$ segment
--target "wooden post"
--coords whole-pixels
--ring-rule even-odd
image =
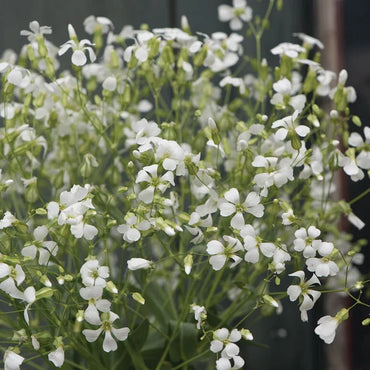
[[[323,67],[339,74],[344,65],[344,56],[343,47],[344,43],[343,34],[343,0],[314,0],[314,15],[316,30],[316,36],[325,44],[322,60]],[[350,321],[346,320],[338,327],[336,336],[334,342],[330,345],[326,346],[325,351],[326,356],[327,370],[351,370],[351,352]],[[324,303],[325,311],[331,315],[335,315],[341,308],[346,306],[346,299],[335,293],[327,296]],[[347,187],[347,179],[343,176],[337,176],[335,181],[337,192],[339,198],[347,198],[348,194]],[[347,228],[344,222],[337,226],[344,230]]]

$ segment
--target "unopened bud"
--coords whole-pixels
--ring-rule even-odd
[[[140,293],[136,292],[135,291],[132,295],[133,299],[139,303],[143,305],[145,304],[145,299]]]
[[[253,335],[249,329],[241,329],[240,331],[243,338],[247,340],[253,340]]]
[[[188,276],[189,275],[191,271],[193,263],[193,258],[191,254],[187,255],[184,259],[184,262],[185,272]]]

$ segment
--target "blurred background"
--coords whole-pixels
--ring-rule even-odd
[[[8,47],[18,52],[27,40],[19,35],[20,30],[27,29],[30,21],[38,20],[41,25],[52,26],[53,34],[48,38],[57,46],[68,40],[67,26],[70,22],[74,26],[80,38],[86,37],[82,24],[85,18],[90,15],[109,17],[114,22],[116,34],[128,23],[138,28],[143,22],[152,27],[179,27],[181,15],[186,14],[193,32],[209,33],[217,31],[231,32],[226,23],[219,22],[217,18],[217,6],[224,3],[232,4],[230,0],[32,0],[0,0],[0,56]],[[269,50],[282,41],[296,42],[293,32],[303,32],[319,38],[324,42],[325,46],[323,63],[325,68],[338,72],[345,67],[349,73],[348,85],[354,86],[357,91],[357,102],[352,105],[352,112],[361,117],[363,125],[369,125],[370,119],[370,0],[284,0],[284,9],[280,12],[274,11],[271,18],[270,30],[266,32],[263,41],[263,54],[269,61],[274,62]],[[361,327],[361,321],[369,316],[369,309],[365,307],[356,307],[346,325],[342,325],[341,331],[333,345],[327,346],[317,339],[313,330],[324,309],[335,312],[337,301],[343,299],[335,297],[311,314],[309,323],[301,323],[298,311],[294,305],[285,304],[283,313],[278,319],[272,318],[263,324],[251,323],[255,339],[262,345],[247,347],[246,364],[249,370],[269,369],[320,370],[368,370],[370,365],[370,328]],[[354,205],[354,212],[369,225],[370,221],[370,196]],[[369,180],[364,180],[360,183],[348,183],[343,186],[344,192],[349,199],[369,187]],[[252,6],[255,14],[263,14],[269,0],[248,0],[248,4]],[[361,269],[363,273],[370,273],[370,255],[368,246],[365,250],[367,259]],[[355,237],[369,239],[369,227],[365,226],[361,232],[353,230]],[[247,52],[254,53],[254,41],[247,39],[245,45]],[[279,363],[272,361],[278,357]],[[364,129],[353,128],[359,132]]]

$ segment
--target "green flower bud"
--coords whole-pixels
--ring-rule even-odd
[[[55,290],[49,287],[45,287],[43,288],[42,288],[36,292],[36,300],[38,300],[46,298],[51,298],[53,295],[54,291]]]
[[[143,305],[145,304],[145,299],[140,293],[136,292],[135,292],[132,294],[132,298],[139,303]]]

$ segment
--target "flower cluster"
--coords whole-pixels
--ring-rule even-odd
[[[352,203],[334,196],[338,171],[342,171],[354,182],[369,176],[370,150],[370,131],[367,126],[362,133],[350,133],[352,123],[361,124],[359,118],[351,114],[348,105],[356,99],[355,89],[347,84],[347,74],[344,70],[337,75],[323,68],[314,49],[323,47],[319,40],[297,33],[297,43],[281,43],[271,50],[272,59],[260,55],[243,57],[243,35],[236,33],[192,34],[186,18],[182,18],[182,28],[135,29],[129,25],[117,32],[109,18],[90,16],[83,23],[89,38],[79,39],[73,26],[68,25],[68,40],[58,48],[45,38],[51,34],[51,28],[31,21],[30,30],[20,32],[29,41],[18,56],[9,50],[0,59],[3,98],[0,107],[0,188],[2,203],[0,211],[0,295],[14,309],[3,312],[8,318],[9,326],[1,327],[4,369],[17,369],[37,355],[59,368],[65,363],[77,368],[151,368],[195,366],[202,368],[216,360],[216,369],[238,369],[244,367],[244,340],[255,340],[246,328],[252,315],[280,312],[289,301],[297,303],[302,321],[309,321],[309,314],[326,290],[344,293],[356,301],[352,307],[362,303],[360,297],[365,285],[356,266],[362,262],[361,245],[336,226],[343,215],[359,229],[365,225],[352,211]],[[255,17],[247,0],[235,0],[218,8],[220,21],[230,23],[231,31],[241,31],[246,24],[259,43],[266,26],[268,11],[265,18]],[[321,317],[315,332],[328,344],[334,340],[336,327],[347,318],[349,310],[341,311],[334,317]],[[59,71],[60,61],[71,50],[71,71]],[[330,113],[320,107],[322,100],[332,104]],[[366,192],[355,197],[357,202]]]

